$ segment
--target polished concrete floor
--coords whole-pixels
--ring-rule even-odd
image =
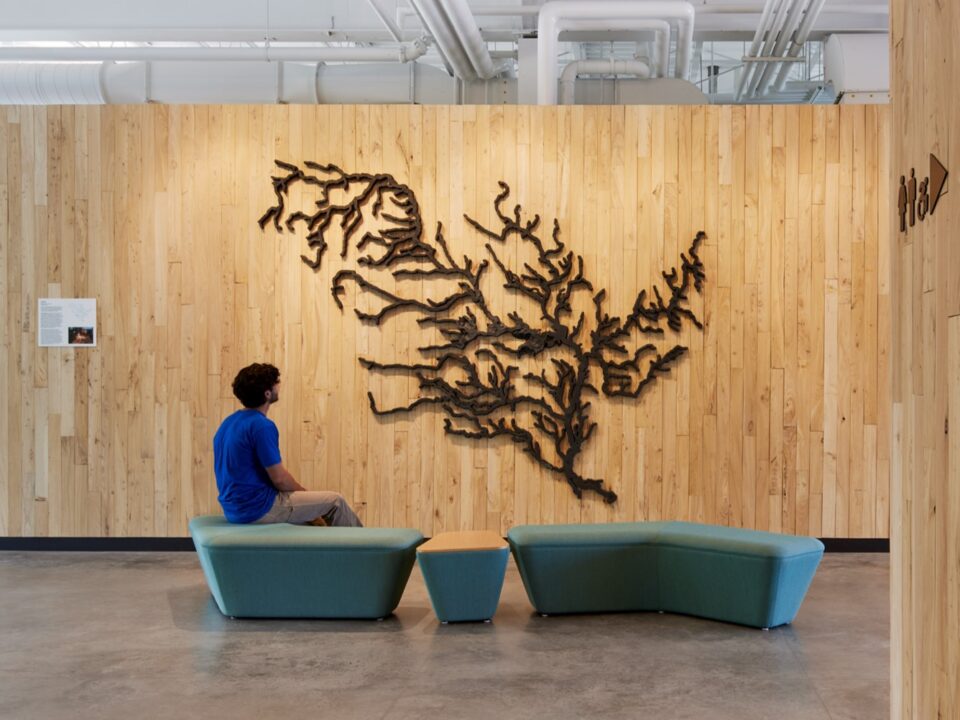
[[[498,613],[491,624],[439,625],[432,614],[421,577],[416,568],[395,616],[383,621],[242,621],[222,617],[208,593],[195,555],[191,553],[0,553],[0,718],[6,719],[225,718],[411,718],[620,718],[740,720],[878,720],[888,717],[888,556],[827,554],[795,624],[767,632],[687,617],[644,613],[540,618],[531,612],[515,567],[510,566]]]

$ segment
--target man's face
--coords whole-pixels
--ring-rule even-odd
[[[275,404],[279,399],[279,387],[280,383],[279,380],[273,386],[266,394],[266,399],[269,404]]]

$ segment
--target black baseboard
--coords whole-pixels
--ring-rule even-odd
[[[0,537],[0,551],[46,551],[69,552],[73,551],[94,552],[99,551],[122,552],[156,552],[195,551],[192,539],[188,537],[141,537],[119,538],[89,537]],[[868,538],[821,538],[827,553],[889,553],[889,540]]]
[[[188,537],[8,537],[0,537],[0,551],[45,551],[68,552],[74,551],[85,552],[107,551],[114,552],[150,552],[195,551],[192,539]]]
[[[890,549],[889,544],[889,539],[881,538],[820,538],[825,547],[825,552],[832,553],[889,553]]]

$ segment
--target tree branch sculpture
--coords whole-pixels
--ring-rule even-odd
[[[358,251],[357,265],[389,272],[395,280],[450,281],[456,285],[435,298],[419,299],[391,291],[356,269],[343,268],[334,274],[330,291],[340,310],[347,281],[381,304],[376,312],[353,311],[362,322],[378,326],[398,312],[413,312],[422,328],[435,330],[440,340],[418,347],[423,363],[382,362],[360,357],[360,364],[370,372],[399,373],[416,379],[420,395],[408,404],[385,408],[368,392],[371,411],[379,417],[408,412],[422,406],[432,406],[445,414],[444,429],[449,435],[478,440],[506,438],[518,445],[533,461],[564,478],[579,499],[588,490],[612,504],[618,496],[599,479],[584,477],[576,470],[578,456],[597,428],[588,396],[639,398],[643,391],[688,351],[684,345],[672,344],[664,352],[655,342],[645,342],[631,353],[626,343],[634,334],[660,339],[666,332],[679,333],[686,321],[702,330],[702,324],[688,304],[690,290],[701,292],[706,273],[697,251],[706,234],[698,231],[677,267],[660,273],[666,288],[640,291],[627,317],[610,316],[604,309],[607,294],[585,278],[583,257],[564,247],[556,218],[548,239],[541,237],[539,214],[525,220],[519,204],[509,213],[504,207],[511,190],[504,181],[493,203],[498,224],[491,229],[465,214],[465,221],[485,239],[483,259],[453,256],[439,222],[431,243],[424,239],[419,207],[413,190],[386,174],[347,173],[335,166],[304,162],[307,173],[294,164],[275,161],[284,174],[271,178],[277,201],[258,221],[262,229],[270,222],[279,233],[303,225],[312,256],[301,255],[304,264],[319,270],[334,220],[343,232],[341,258],[347,259],[351,245]],[[481,283],[488,271],[499,275],[501,287],[538,310],[540,317],[525,319],[520,311],[497,313]],[[320,196],[308,211],[297,210],[284,216],[289,189],[297,182],[316,187]],[[534,259],[514,269],[503,250],[513,241],[533,250]],[[366,212],[390,225],[378,232],[360,234]],[[573,299],[577,293],[588,293],[593,315],[575,309]],[[602,379],[599,389],[589,380],[596,369]],[[339,203],[332,199],[336,192],[346,198]]]

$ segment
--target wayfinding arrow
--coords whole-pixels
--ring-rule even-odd
[[[931,152],[930,157],[930,168],[929,177],[931,186],[929,192],[931,199],[930,203],[929,214],[933,214],[943,190],[948,173],[946,169],[935,156]]]

